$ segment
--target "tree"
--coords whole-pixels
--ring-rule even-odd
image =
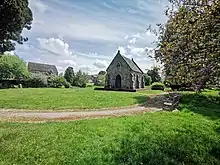
[[[97,74],[100,75],[106,75],[106,71],[101,71]]]
[[[16,43],[22,44],[23,42],[28,40],[28,39],[21,36],[23,29],[31,30],[31,25],[33,18],[31,10],[28,6],[28,0],[1,0],[0,5],[0,14],[1,18],[0,23],[0,53],[3,54],[7,51],[11,51],[15,49],[15,44],[13,41],[18,42]]]
[[[167,80],[174,84],[192,84],[195,88],[196,91],[200,91],[206,84],[208,82],[216,78],[220,67],[220,40],[219,36],[220,32],[220,26],[219,22],[220,18],[220,0],[211,0],[207,1],[201,0],[194,1],[188,0],[183,1],[177,0],[170,0],[173,7],[167,10],[166,13],[169,19],[165,26],[159,24],[160,28],[158,47],[155,56],[157,60],[161,61],[164,65]]]
[[[64,77],[66,80],[68,82],[72,85],[74,85],[74,75],[75,77],[74,71],[72,67],[68,67],[65,72]]]
[[[104,86],[105,85],[106,73],[105,71],[101,71],[98,73],[97,82],[95,85]]]
[[[161,76],[159,74],[159,68],[157,67],[153,67],[152,69],[147,71],[147,76],[148,74],[151,78],[152,82],[150,83],[159,82],[161,81]]]
[[[26,65],[26,64],[22,59],[17,56],[13,55],[5,55],[0,58],[0,79],[19,79],[24,78],[28,76],[28,71]]]
[[[147,86],[151,85],[152,80],[150,76],[146,73],[144,75],[145,85]]]
[[[88,75],[80,70],[76,73],[76,74],[74,78],[74,80],[75,84],[73,85],[80,87],[86,87],[86,83],[88,82]]]

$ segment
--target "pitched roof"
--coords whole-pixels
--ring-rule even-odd
[[[28,62],[28,69],[30,72],[33,71],[46,72],[50,72],[51,70],[54,74],[58,74],[58,72],[56,66],[54,65],[45,64],[32,62]]]
[[[143,73],[143,72],[139,67],[134,61],[133,59],[130,59],[122,55],[121,54],[122,57],[129,66],[131,69],[132,70],[136,72]]]
[[[135,62],[133,59],[130,59],[120,54],[120,50],[119,49],[116,55],[106,70],[110,69],[109,68],[112,64],[114,60],[118,55],[122,57],[122,58],[127,64],[130,68],[131,70],[139,73],[144,73]]]

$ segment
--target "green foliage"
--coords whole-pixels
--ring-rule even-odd
[[[151,85],[152,81],[151,77],[147,74],[146,73],[144,74],[145,86],[147,86]]]
[[[97,74],[100,75],[106,75],[106,71],[101,71]]]
[[[47,76],[43,75],[45,74],[37,73],[31,73],[29,77],[28,77],[24,83],[24,87],[33,88],[40,88],[47,87],[48,85]]]
[[[145,90],[137,92],[116,92],[98,91],[93,88],[77,88],[76,87],[69,89],[50,88],[34,89],[36,88],[30,89],[24,89],[26,88],[15,90],[17,91],[11,90],[0,90],[0,108],[26,109],[35,109],[48,110],[46,109],[53,110],[63,110],[67,109],[76,110],[89,111],[90,109],[94,109],[114,107],[120,107],[127,106],[144,103],[148,99],[148,95],[161,93],[161,91],[157,91]]]
[[[74,85],[74,75],[75,77],[74,71],[72,67],[68,67],[65,72],[64,75],[64,79],[65,77],[66,81],[73,85]]]
[[[88,82],[88,75],[80,70],[76,73],[76,74],[74,78],[74,86],[81,87],[86,87],[86,83]]]
[[[180,101],[182,106],[181,112],[172,113],[168,112],[147,113],[141,115],[113,118],[108,118],[92,120],[86,120],[70,122],[47,122],[38,124],[32,123],[0,123],[0,147],[1,145],[0,156],[1,164],[15,164],[19,165],[28,164],[36,164],[40,165],[49,164],[67,164],[82,165],[86,164],[99,165],[137,165],[141,164],[154,165],[166,165],[170,164],[175,165],[196,165],[215,165],[220,164],[220,157],[219,153],[220,149],[220,118],[218,104],[209,100],[204,96],[195,97],[196,95],[189,96],[185,95]],[[204,102],[201,107],[200,102]]]
[[[48,80],[48,86],[54,88],[59,88],[63,86],[66,88],[70,88],[71,84],[68,82],[66,80],[63,76],[51,76],[53,77],[49,77]]]
[[[193,1],[187,0],[181,2],[178,0],[170,0],[171,4],[176,7],[167,10],[166,13],[169,19],[165,26],[161,25],[160,24],[160,28],[158,50],[156,53],[156,59],[160,60],[164,65],[165,70],[166,74],[166,79],[168,79],[174,84],[192,83],[196,86],[195,90],[200,91],[201,88],[205,86],[207,82],[212,81],[219,82],[218,76],[220,68],[220,58],[219,54],[220,50],[220,40],[219,36],[220,32],[220,26],[219,22],[220,16],[220,0],[212,0],[208,1],[198,0],[196,4]]]
[[[11,51],[15,49],[15,45],[13,41],[15,41],[20,44],[21,44],[25,41],[27,41],[27,38],[23,38],[21,35],[22,31],[24,28],[29,30],[31,27],[31,23],[33,18],[31,10],[28,6],[28,0],[1,0],[0,5],[0,13],[1,17],[0,30],[0,54],[2,54],[6,51]]]
[[[151,68],[153,69],[147,71],[147,73],[151,78],[152,82],[150,83],[159,82],[161,81],[161,76],[159,74],[159,68],[155,67]]]
[[[106,75],[100,74],[99,74],[97,78],[97,82],[94,84],[97,86],[104,86],[105,85]]]
[[[17,56],[13,55],[5,55],[1,57],[0,58],[0,79],[19,79],[24,78],[28,76],[28,71],[25,63],[22,59]]]
[[[104,86],[105,85],[106,75],[106,71],[101,71],[98,73],[97,80],[95,83],[96,86]]]
[[[165,85],[163,83],[155,82],[151,85],[151,90],[164,90],[165,89]]]

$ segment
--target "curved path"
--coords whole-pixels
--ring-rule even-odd
[[[160,111],[162,110],[160,106],[161,104],[161,97],[164,97],[160,95],[161,96],[156,96],[151,98],[146,104],[128,108],[112,109],[101,110],[91,111],[71,112],[48,112],[30,111],[8,110],[0,109],[0,120],[9,121],[29,121],[33,122],[46,121],[54,121],[71,120],[75,120],[93,118],[109,117],[118,116],[122,116],[141,113],[146,112],[153,112]]]

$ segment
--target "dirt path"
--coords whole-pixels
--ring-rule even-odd
[[[75,120],[93,118],[111,117],[118,116],[122,116],[141,113],[146,112],[151,112],[162,111],[161,102],[163,96],[154,96],[156,97],[152,97],[147,103],[134,107],[126,108],[114,109],[110,109],[94,111],[90,111],[72,112],[36,112],[38,111],[33,112],[29,111],[9,110],[0,110],[0,120],[7,121],[21,121],[28,122],[26,121],[32,122],[53,121],[71,120]]]

